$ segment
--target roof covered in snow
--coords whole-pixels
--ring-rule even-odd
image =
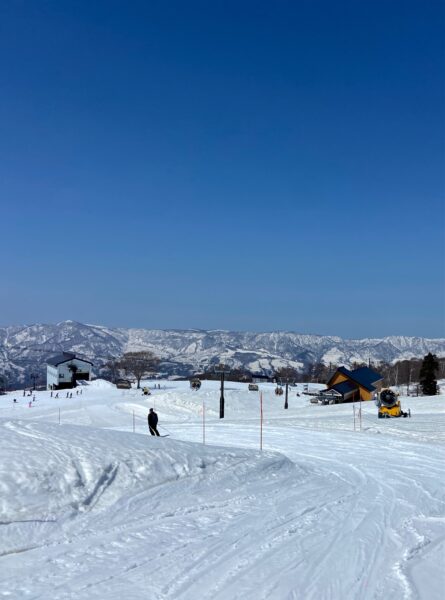
[[[375,391],[375,387],[373,384],[381,380],[382,380],[382,376],[368,367],[361,367],[357,369],[350,370],[345,367],[341,366],[337,370],[330,378],[327,384],[329,386],[332,380],[336,373],[340,373],[346,376],[350,380],[356,383],[367,390],[371,392]]]
[[[344,396],[345,395],[355,391],[358,391],[358,386],[353,384],[351,381],[344,381],[340,383],[335,385],[330,388],[336,391],[340,394]]]
[[[373,384],[378,381],[382,380],[382,376],[368,367],[362,367],[352,371],[352,378],[357,382],[364,387],[373,391],[374,387]]]
[[[75,359],[85,362],[92,365],[93,363],[83,358],[77,357],[74,353],[66,352],[62,352],[62,353],[54,356],[48,359],[47,362],[48,365],[57,366],[61,364],[69,361]]]

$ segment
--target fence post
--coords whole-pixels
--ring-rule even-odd
[[[260,451],[262,451],[263,445],[263,399],[262,392],[260,392]]]
[[[203,399],[203,406],[202,410],[203,418],[203,445],[205,445],[205,402]]]

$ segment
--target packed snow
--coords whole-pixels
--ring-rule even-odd
[[[311,404],[301,385],[290,388],[288,411],[283,409],[284,396],[275,396],[273,384],[259,385],[263,400],[263,450],[260,449],[260,393],[247,390],[247,385],[227,382],[225,392],[225,419],[219,420],[219,383],[205,381],[199,391],[190,391],[188,382],[150,381],[151,396],[143,396],[141,390],[118,390],[110,383],[96,380],[68,398],[63,390],[56,399],[47,391],[35,392],[35,398],[13,391],[0,398],[0,596],[7,598],[141,600],[175,599],[256,600],[443,599],[445,587],[445,396],[401,398],[403,409],[411,408],[412,419],[379,420],[374,403],[353,405],[320,406]],[[149,436],[146,419],[149,407],[154,407],[159,417],[160,438]]]

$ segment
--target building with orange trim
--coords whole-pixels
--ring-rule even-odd
[[[373,399],[376,393],[380,392],[382,388],[383,377],[378,373],[367,367],[361,367],[357,369],[350,370],[342,366],[337,369],[327,382],[327,389],[322,391],[320,395],[327,398],[332,399],[332,403],[338,403],[358,401],[368,401]]]

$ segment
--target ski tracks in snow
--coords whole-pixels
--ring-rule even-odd
[[[219,467],[202,446],[202,459],[180,466],[168,440],[148,440],[171,466],[159,482],[145,479],[144,463],[128,458],[104,457],[98,470],[94,447],[72,429],[73,456],[67,456],[67,442],[30,423],[4,423],[5,432],[28,438],[33,445],[50,445],[46,469],[41,476],[45,489],[60,491],[62,500],[48,507],[37,498],[30,507],[27,502],[19,506],[22,523],[4,520],[4,526],[14,529],[8,538],[0,565],[8,575],[5,589],[14,589],[15,598],[47,598],[51,588],[51,600],[145,598],[152,600],[363,600],[410,599],[429,600],[441,598],[441,581],[434,586],[425,578],[438,577],[437,567],[445,542],[442,448],[365,434],[346,432],[317,432],[279,425],[268,427],[266,442],[268,449],[284,453],[289,459],[267,453],[237,457],[235,452]],[[245,446],[257,447],[259,429],[248,422],[221,427],[209,424],[209,440],[226,445],[242,439]],[[191,423],[185,433],[196,439],[199,428]],[[17,547],[17,536],[27,536],[27,546]],[[62,471],[65,475],[56,481],[52,472]],[[10,505],[5,504],[5,515],[14,514]],[[32,497],[33,487],[26,481],[28,496]],[[12,552],[21,552],[19,563]],[[39,462],[32,455],[25,460]],[[155,451],[149,460],[157,461]]]
[[[226,573],[217,585],[213,574],[208,598],[296,598],[307,599],[416,598],[423,599],[422,594],[426,581],[419,573],[412,573],[415,564],[428,562],[427,569],[437,581],[437,599],[442,598],[444,576],[427,560],[430,547],[438,553],[443,547],[445,536],[443,528],[444,501],[443,494],[443,448],[402,442],[356,434],[323,434],[292,430],[293,436],[283,436],[283,428],[268,431],[269,448],[283,451],[309,474],[303,486],[306,510],[298,511],[301,500],[301,484],[282,486],[289,515],[287,526],[280,522],[285,511],[280,507],[280,518],[272,519],[264,515],[257,519],[256,535],[246,525],[245,546],[237,541],[236,559],[229,550],[224,556],[214,557],[220,572]],[[202,580],[203,574],[198,572],[190,576],[189,583],[167,589],[173,598],[172,590],[177,588],[178,597],[191,598],[197,593],[196,582]],[[419,523],[435,523],[432,543],[418,532]],[[249,596],[252,570],[256,573],[257,590]],[[219,442],[217,428],[208,434]],[[257,429],[252,428],[252,444],[256,443]],[[249,436],[243,427],[243,440],[249,442]],[[237,531],[242,530],[243,519],[238,519]],[[258,498],[258,502],[267,505],[267,500]],[[443,564],[443,555],[436,563]]]

